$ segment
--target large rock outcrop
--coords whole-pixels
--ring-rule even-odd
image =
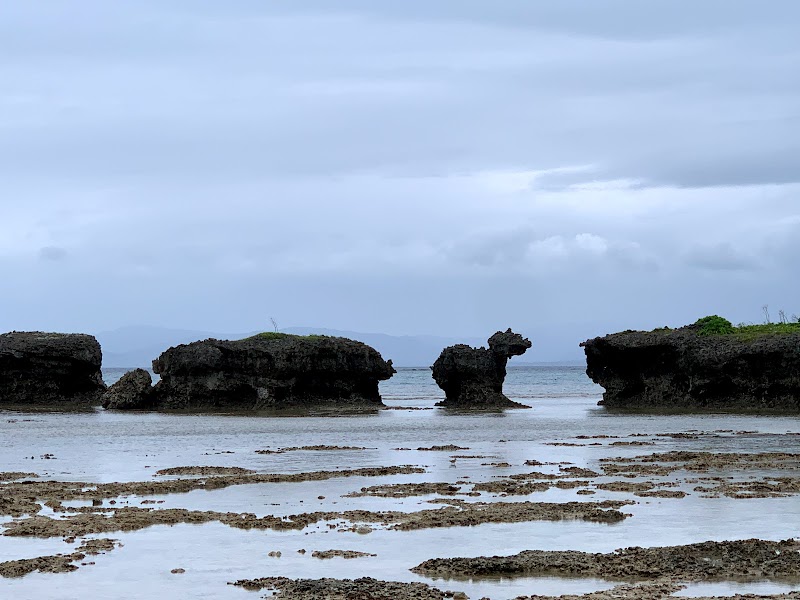
[[[91,335],[35,332],[12,332],[0,335],[0,407],[7,408],[20,407],[51,408],[98,405],[105,388],[101,372],[101,348],[96,339]]]
[[[581,344],[585,350],[588,376],[606,389],[601,404],[608,408],[707,411],[779,412],[800,412],[800,329],[795,333],[754,333],[746,328],[722,335],[703,335],[698,326],[688,326],[678,329],[662,329],[649,332],[628,331],[591,339]]]
[[[134,378],[119,387],[125,398],[135,399],[118,408],[184,409],[195,410],[254,410],[316,405],[382,407],[378,381],[389,379],[395,372],[390,361],[385,361],[376,350],[360,342],[338,337],[281,335],[266,334],[237,341],[209,339],[170,348],[153,361],[153,369],[161,378],[149,394],[144,394]]]
[[[432,367],[432,375],[438,386],[445,392],[446,398],[438,406],[458,408],[480,408],[525,407],[525,405],[512,401],[504,395],[502,389],[506,374],[506,366],[509,358],[523,354],[533,345],[529,340],[514,332],[510,328],[505,332],[497,332],[488,339],[489,348],[473,348],[462,343],[444,349]]]

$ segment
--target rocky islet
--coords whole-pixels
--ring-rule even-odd
[[[766,326],[731,328],[725,333],[706,333],[699,323],[677,329],[664,328],[651,331],[627,331],[590,339],[581,344],[585,351],[588,376],[605,389],[601,405],[611,409],[640,409],[678,411],[719,411],[791,413],[800,413],[800,325]]]
[[[106,387],[103,381],[101,370],[102,355],[100,344],[91,335],[36,332],[11,332],[0,335],[0,408],[29,408],[38,409],[88,407],[99,404]]]
[[[509,358],[523,354],[533,345],[529,340],[514,332],[510,328],[504,332],[498,331],[488,339],[488,348],[473,348],[463,343],[445,348],[432,366],[432,375],[437,384],[445,393],[446,398],[437,405],[452,408],[487,409],[508,408],[520,408],[526,406],[511,400],[503,394],[503,384],[507,373],[506,368]]]

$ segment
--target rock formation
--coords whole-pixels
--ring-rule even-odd
[[[139,368],[124,374],[119,380],[109,387],[103,396],[102,407],[112,409],[152,409],[155,400],[152,387],[152,379],[150,373],[143,369]]]
[[[101,348],[96,339],[91,335],[33,332],[13,332],[0,335],[0,407],[33,407],[52,408],[99,404],[99,400],[105,389],[101,372]]]
[[[437,405],[458,408],[479,408],[526,407],[521,404],[512,401],[503,394],[502,388],[506,373],[506,366],[509,358],[524,354],[532,345],[530,341],[515,333],[510,328],[505,332],[497,332],[488,339],[489,348],[473,348],[467,345],[461,344],[445,348],[431,368],[433,377],[439,387],[445,392],[446,398]]]
[[[581,344],[586,354],[588,376],[606,389],[601,404],[611,408],[762,412],[800,412],[800,328],[795,331],[769,333],[769,328],[761,326],[732,329],[731,333],[704,336],[698,325],[675,329],[661,329],[650,332],[628,331],[591,339]]]
[[[154,409],[227,410],[255,410],[314,405],[382,407],[378,384],[395,373],[390,361],[384,361],[377,351],[362,343],[344,338],[321,336],[299,336],[284,334],[261,334],[244,340],[230,341],[210,339],[170,348],[153,361],[153,369],[161,378],[148,395],[140,391],[139,376],[120,385],[120,396],[126,399],[121,407],[109,402],[109,407],[124,408],[150,407]]]

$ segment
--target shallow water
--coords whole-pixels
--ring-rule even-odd
[[[158,506],[282,515],[319,510],[371,509],[411,511],[437,507],[425,502],[434,496],[393,499],[341,497],[364,486],[400,482],[485,481],[497,476],[549,468],[523,466],[524,460],[565,461],[595,469],[601,456],[629,456],[681,449],[721,451],[800,451],[800,436],[776,435],[800,432],[799,417],[724,415],[613,415],[596,406],[602,390],[589,381],[580,367],[510,368],[506,395],[534,407],[489,414],[455,414],[442,410],[395,410],[339,417],[273,417],[112,413],[101,410],[85,413],[0,413],[0,471],[32,471],[54,479],[100,482],[149,480],[157,469],[186,465],[238,466],[272,474],[407,464],[424,466],[426,474],[289,483],[247,485],[163,496]],[[219,524],[161,526],[103,536],[120,539],[125,547],[91,559],[97,563],[67,574],[32,574],[20,579],[0,579],[0,598],[171,597],[212,598],[263,597],[225,584],[236,579],[280,575],[292,577],[370,577],[402,581],[423,581],[440,587],[501,600],[523,594],[581,593],[608,587],[614,583],[586,579],[532,578],[440,581],[417,576],[408,570],[427,558],[511,554],[527,549],[571,549],[603,552],[631,545],[652,546],[755,537],[774,540],[800,536],[800,499],[796,497],[761,499],[706,499],[694,494],[682,499],[635,498],[627,494],[599,491],[594,496],[578,496],[574,490],[553,489],[528,496],[501,498],[491,496],[467,500],[550,501],[633,499],[638,503],[624,509],[634,516],[614,525],[570,521],[499,524],[402,532],[378,529],[367,535],[332,531],[323,524],[298,532],[242,531]],[[381,386],[386,405],[429,408],[442,398],[427,369],[403,370]],[[585,435],[651,434],[691,430],[756,431],[760,434],[707,436],[697,440],[658,438],[655,446],[609,447],[610,440],[584,440],[602,445],[566,447],[547,445]],[[73,547],[56,538],[42,540],[0,537],[0,561],[64,552]],[[760,591],[766,594],[800,588],[796,584],[713,583],[693,586],[683,593],[708,594]],[[254,453],[258,449],[319,444],[365,446],[364,451],[301,451],[267,455]],[[311,550],[360,550],[378,557],[322,560],[311,557]],[[451,444],[470,448],[460,452],[424,452],[415,448]],[[138,506],[143,498],[131,497],[121,501]],[[122,374],[116,370],[105,374],[110,382]],[[489,462],[509,462],[511,467],[488,466]],[[489,458],[451,458],[461,455],[483,455]],[[280,558],[267,557],[273,549],[283,552]],[[182,576],[169,573],[179,567],[187,570]]]

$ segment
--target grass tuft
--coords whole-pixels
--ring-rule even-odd
[[[776,335],[784,335],[796,333],[800,333],[800,323],[771,323],[773,324],[741,325],[735,328],[734,335],[739,339],[745,341],[749,341],[760,337]]]
[[[717,315],[710,315],[697,320],[695,324],[697,335],[714,335],[731,336],[742,341],[749,341],[768,336],[800,334],[800,322],[769,323],[765,324],[741,323],[735,326],[726,319]],[[676,330],[665,327],[653,329],[652,333],[668,334]]]
[[[247,338],[247,340],[273,340],[293,338],[315,339],[329,337],[317,334],[301,335],[279,332],[269,331],[267,332],[262,332]]]

